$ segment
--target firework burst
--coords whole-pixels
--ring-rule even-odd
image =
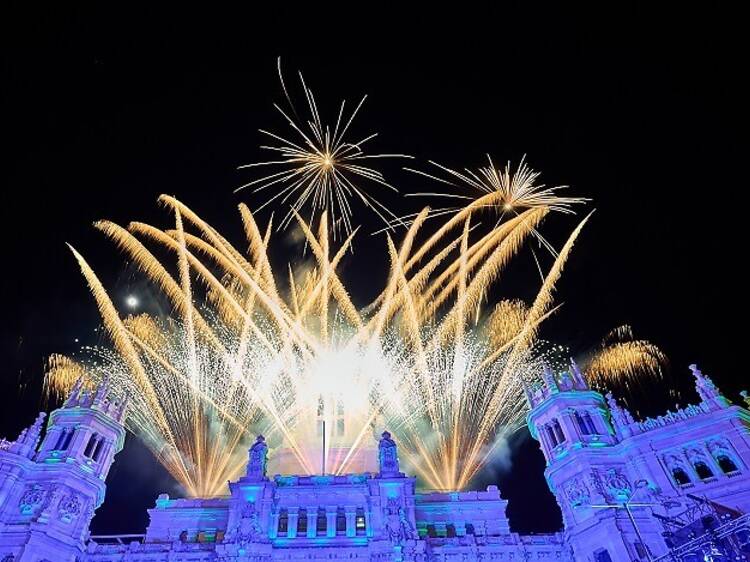
[[[611,331],[594,350],[584,364],[584,370],[588,380],[594,384],[602,386],[619,382],[624,378],[633,380],[643,377],[651,379],[661,377],[664,368],[668,363],[667,357],[657,346],[646,340],[635,339],[631,326],[623,325]]]
[[[313,263],[289,264],[285,288],[270,266],[271,224],[262,229],[247,206],[239,206],[249,251],[246,256],[179,200],[164,196],[160,200],[174,214],[174,228],[162,229],[134,221],[126,228],[104,221],[95,224],[173,304],[173,317],[157,318],[146,315],[122,317],[85,258],[73,250],[97,303],[113,348],[87,348],[77,358],[54,358],[47,375],[49,393],[63,392],[82,376],[92,384],[107,375],[131,398],[128,428],[141,437],[191,496],[215,496],[242,469],[247,441],[256,431],[265,433],[281,458],[284,454],[301,473],[317,473],[322,426],[326,434],[325,472],[339,473],[359,467],[361,453],[374,447],[376,431],[388,426],[403,443],[403,458],[430,489],[458,489],[466,485],[486,460],[499,428],[512,429],[522,423],[525,406],[521,382],[540,371],[535,335],[539,325],[550,313],[551,291],[569,252],[560,252],[542,289],[543,301],[527,309],[519,302],[501,302],[487,322],[476,324],[487,291],[547,213],[543,208],[528,209],[505,221],[489,235],[474,237],[468,216],[460,233],[450,236],[451,228],[442,228],[427,238],[430,251],[415,243],[430,213],[425,209],[411,225],[399,245],[386,236],[388,274],[379,305],[366,311],[355,306],[338,269],[355,233],[337,245],[329,238],[332,228],[325,210],[315,227],[294,213]],[[172,266],[156,258],[146,245],[153,245],[174,255]],[[570,248],[581,227],[577,228],[566,247]]]
[[[287,109],[274,105],[291,129],[291,136],[267,130],[259,130],[276,144],[260,146],[276,154],[279,158],[243,165],[240,169],[270,167],[278,170],[246,183],[235,191],[251,187],[254,193],[261,192],[269,193],[266,200],[256,211],[277,202],[290,208],[278,226],[283,229],[290,224],[295,214],[309,209],[307,222],[312,223],[319,214],[326,210],[332,222],[334,236],[342,228],[348,235],[353,231],[352,216],[352,200],[358,201],[388,224],[398,218],[367,189],[364,184],[375,184],[392,191],[398,191],[380,171],[367,165],[368,160],[387,158],[411,158],[403,154],[368,154],[364,146],[378,135],[373,133],[356,140],[347,140],[351,125],[366,100],[365,95],[351,112],[347,113],[346,102],[342,100],[333,128],[323,121],[314,95],[299,72],[299,78],[309,114],[308,118],[300,118],[284,83],[279,59],[278,70],[282,88],[288,104]]]
[[[191,496],[209,497],[224,493],[227,481],[237,477],[245,464],[247,446],[256,433],[264,433],[281,468],[309,474],[362,470],[362,458],[372,458],[378,432],[387,426],[400,441],[402,458],[427,489],[454,490],[465,488],[490,457],[500,437],[522,425],[526,408],[523,390],[561,350],[536,338],[544,321],[555,312],[554,288],[588,216],[575,227],[558,254],[537,230],[550,212],[569,213],[586,199],[560,196],[560,188],[537,185],[538,175],[522,162],[515,172],[488,167],[463,173],[435,164],[449,179],[424,174],[448,185],[470,187],[475,195],[451,194],[467,204],[431,212],[427,207],[402,222],[362,186],[367,183],[391,189],[381,172],[363,165],[370,159],[405,156],[365,153],[363,147],[375,134],[354,142],[346,139],[365,98],[349,114],[343,101],[332,128],[323,123],[314,95],[299,75],[310,118],[300,119],[278,71],[289,108],[276,107],[290,127],[293,138],[263,130],[276,144],[262,147],[279,158],[244,166],[280,168],[241,187],[270,195],[254,213],[245,204],[239,206],[247,253],[238,249],[182,202],[164,195],[159,199],[175,220],[167,229],[133,221],[126,228],[105,220],[95,224],[173,307],[169,317],[121,316],[100,280],[81,254],[71,248],[97,305],[112,347],[85,348],[76,357],[51,357],[45,383],[49,396],[60,396],[77,381],[92,385],[107,376],[131,400],[127,428],[139,436]],[[372,305],[357,307],[339,270],[355,236],[352,199],[376,213],[388,226],[406,226],[399,241],[390,230],[384,238],[384,286]],[[495,283],[532,236],[545,241],[554,258],[531,305],[505,298],[484,312]],[[290,206],[276,230],[295,222],[310,253],[305,263],[290,263],[281,276],[271,265],[274,224],[260,225],[255,214],[273,203]],[[626,340],[608,342],[587,366],[591,378],[633,374],[654,355],[646,342]],[[473,217],[486,207],[496,210],[496,224],[480,234]],[[448,217],[436,230],[425,235],[428,218]],[[325,443],[321,468],[319,443]]]

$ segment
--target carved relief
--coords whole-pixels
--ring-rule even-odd
[[[625,500],[629,498],[632,492],[631,485],[621,470],[615,469],[614,468],[608,470],[605,475],[604,481],[608,494],[613,498],[619,500]]]
[[[73,494],[70,494],[61,500],[58,509],[58,516],[60,520],[68,523],[77,518],[81,514],[82,508],[82,503],[79,497]]]
[[[399,544],[416,537],[416,532],[412,524],[407,515],[406,511],[399,498],[389,498],[387,502],[386,511],[386,531],[389,539],[395,544]]]
[[[45,489],[40,484],[28,485],[19,501],[19,508],[21,513],[25,515],[33,514],[41,505],[47,493]]]
[[[575,478],[565,483],[564,490],[571,507],[578,507],[590,504],[590,492],[588,488],[580,478]]]

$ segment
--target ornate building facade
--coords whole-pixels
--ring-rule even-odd
[[[414,479],[400,471],[396,444],[389,433],[382,433],[377,453],[377,471],[342,475],[267,476],[267,447],[261,435],[250,449],[246,475],[229,485],[230,497],[209,499],[172,499],[164,493],[156,500],[145,535],[122,537],[92,537],[87,530],[95,510],[104,500],[106,475],[124,440],[123,418],[125,405],[110,399],[106,383],[91,395],[76,387],[62,407],[51,414],[42,439],[44,413],[13,442],[0,440],[0,562],[256,562],[278,560],[456,561],[580,560],[593,562],[741,560],[750,556],[750,411],[726,400],[708,377],[692,366],[700,403],[653,419],[637,420],[611,396],[590,390],[574,363],[566,374],[544,373],[543,383],[526,391],[529,404],[528,425],[547,459],[546,479],[563,513],[563,531],[554,534],[522,535],[511,531],[506,514],[507,503],[494,485],[481,492],[418,493]]]

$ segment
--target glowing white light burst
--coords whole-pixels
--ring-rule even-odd
[[[387,224],[397,217],[363,186],[363,182],[378,185],[393,191],[398,191],[379,170],[365,165],[368,160],[386,158],[411,158],[403,154],[369,154],[364,151],[364,145],[376,137],[376,132],[354,141],[347,140],[347,134],[367,96],[363,97],[350,113],[346,114],[346,101],[341,102],[333,129],[322,120],[315,97],[300,73],[299,77],[309,112],[309,120],[301,119],[284,84],[279,58],[278,68],[279,78],[289,107],[286,111],[277,104],[273,105],[291,128],[293,137],[266,130],[259,131],[277,143],[260,147],[278,154],[278,159],[243,165],[240,169],[259,167],[277,167],[281,169],[244,184],[235,191],[253,186],[253,192],[269,191],[267,199],[256,212],[275,202],[291,206],[278,227],[284,229],[293,219],[295,214],[309,208],[307,221],[311,224],[324,209],[332,221],[334,237],[341,228],[349,235],[352,231],[352,200],[356,200],[371,210]]]

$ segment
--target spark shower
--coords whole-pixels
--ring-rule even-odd
[[[75,384],[91,386],[107,376],[129,401],[128,429],[141,439],[191,496],[220,496],[246,465],[246,449],[256,433],[264,433],[276,454],[288,454],[303,473],[318,473],[321,468],[321,431],[325,431],[324,470],[333,474],[351,471],[361,450],[371,447],[376,433],[387,427],[399,441],[402,459],[426,488],[462,490],[488,461],[502,437],[523,423],[526,407],[523,388],[534,384],[545,366],[565,368],[564,350],[537,337],[543,322],[557,310],[553,290],[588,216],[574,225],[559,252],[539,232],[543,221],[549,214],[570,214],[585,199],[559,196],[558,189],[536,184],[538,175],[523,162],[517,169],[488,167],[462,173],[435,164],[449,179],[421,174],[459,191],[460,206],[400,216],[386,207],[368,191],[374,187],[395,189],[378,170],[360,164],[369,157],[361,146],[374,135],[350,143],[345,137],[363,102],[346,118],[343,102],[332,130],[324,124],[313,94],[299,75],[310,120],[300,118],[281,79],[289,109],[278,108],[297,140],[287,140],[285,132],[263,132],[281,144],[267,148],[281,154],[280,160],[260,163],[284,169],[250,182],[269,195],[262,208],[274,202],[284,214],[279,226],[299,228],[304,259],[290,260],[282,272],[272,268],[275,229],[272,214],[265,223],[245,203],[238,205],[247,251],[233,244],[180,200],[164,195],[159,198],[174,220],[166,229],[134,221],[125,227],[105,220],[94,223],[171,305],[170,315],[122,315],[85,257],[71,247],[97,305],[111,345],[86,348],[74,356],[51,356],[45,380],[49,393],[60,396]],[[386,225],[381,233],[385,280],[373,302],[357,307],[341,267],[343,257],[372,268],[373,260],[352,250],[361,229],[353,223],[355,202],[375,212]],[[588,378],[598,380],[657,374],[664,359],[657,348],[621,329],[582,365]],[[536,240],[552,259],[530,304],[506,297],[488,301],[500,278],[510,274],[512,259]]]

